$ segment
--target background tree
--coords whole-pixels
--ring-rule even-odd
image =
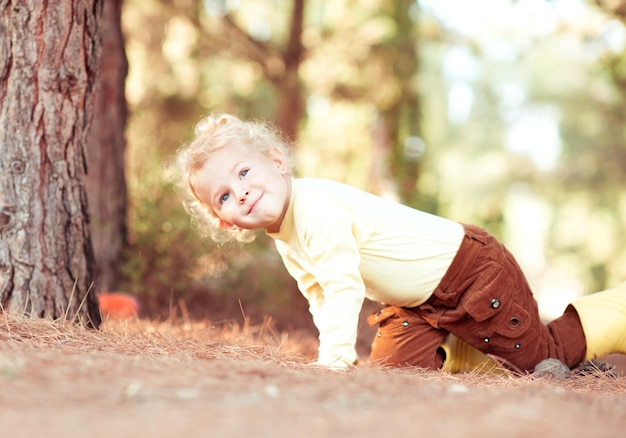
[[[100,54],[100,21],[103,2],[98,0],[67,0],[50,5],[44,2],[1,0],[0,5],[0,139],[0,297],[3,308],[37,317],[76,317],[96,327],[101,321],[95,294],[89,293],[93,279],[93,255],[89,232],[85,183],[86,164],[84,155]]]
[[[125,160],[127,108],[125,94],[125,82],[128,68],[121,25],[121,17],[123,0],[105,0],[101,24],[102,34],[102,52],[94,108],[94,112],[88,137],[89,144],[86,148],[88,171],[86,178],[86,186],[89,203],[90,231],[96,262],[94,291],[99,292],[107,292],[117,290],[121,279],[121,268],[123,261],[123,251],[126,241],[127,195],[125,173]]]
[[[393,37],[374,48],[385,60],[391,70],[390,75],[397,90],[395,98],[386,105],[378,105],[383,122],[389,131],[388,141],[392,152],[387,159],[390,167],[387,175],[395,181],[398,187],[399,197],[402,202],[415,208],[428,209],[434,206],[425,204],[421,198],[418,188],[420,159],[425,147],[422,138],[421,102],[420,90],[416,85],[420,73],[419,58],[420,43],[418,22],[419,8],[414,0],[395,0],[389,3],[390,15],[396,26]]]

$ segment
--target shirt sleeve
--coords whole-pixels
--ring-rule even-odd
[[[302,292],[308,298],[313,321],[318,329],[320,342],[318,362],[323,365],[334,367],[344,367],[352,365],[357,361],[357,354],[355,349],[359,316],[365,296],[365,286],[359,270],[360,256],[355,230],[354,218],[339,204],[327,199],[321,202],[309,199],[307,203],[309,213],[296,219],[299,225],[298,237],[300,245],[311,265],[308,273],[301,267],[298,282]],[[314,217],[312,211],[316,212]]]

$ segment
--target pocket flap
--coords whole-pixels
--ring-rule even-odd
[[[502,300],[489,291],[483,291],[479,292],[475,292],[469,299],[467,299],[463,305],[468,314],[476,321],[480,322],[490,318],[505,310],[507,306],[506,299]]]
[[[374,326],[379,324],[396,315],[397,315],[399,308],[398,306],[393,306],[389,305],[391,306],[386,306],[374,312],[368,316],[367,321],[369,325]]]

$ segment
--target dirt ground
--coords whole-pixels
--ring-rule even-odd
[[[476,373],[452,375],[415,369],[387,370],[364,365],[345,372],[323,370],[309,365],[314,340],[274,332],[270,326],[250,327],[215,327],[207,323],[172,322],[158,323],[144,321],[108,322],[98,332],[67,323],[27,320],[0,314],[0,437],[243,437],[410,436],[478,437],[493,436],[522,437],[623,437],[626,430],[626,381],[624,356],[611,356],[612,361],[619,364],[617,378],[603,373],[557,381],[544,378],[518,377]]]

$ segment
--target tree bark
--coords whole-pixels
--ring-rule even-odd
[[[102,31],[102,54],[95,100],[94,113],[89,137],[90,145],[86,149],[88,168],[86,183],[89,205],[90,229],[96,262],[94,288],[96,292],[106,292],[117,290],[121,274],[120,269],[120,262],[126,238],[127,189],[124,168],[124,156],[126,144],[125,131],[127,116],[127,107],[125,97],[125,84],[128,68],[121,25],[121,15],[123,0],[107,0],[103,6]]]
[[[57,2],[41,2],[37,0],[0,0],[0,301],[3,308],[35,317],[76,318],[89,325],[99,326],[100,317],[96,295],[90,292],[93,279],[93,254],[88,225],[87,201],[85,186],[86,160],[84,155],[101,48],[99,23],[101,18],[103,2],[99,0],[65,0]]]
[[[401,90],[400,98],[388,109],[383,112],[384,121],[388,126],[393,146],[392,155],[390,161],[390,174],[393,175],[400,193],[400,201],[415,208],[425,208],[420,202],[420,194],[417,187],[420,174],[419,158],[407,155],[405,145],[407,137],[421,137],[421,126],[420,97],[414,79],[419,71],[419,59],[416,48],[419,43],[416,39],[415,26],[417,26],[410,17],[410,8],[415,6],[415,2],[411,0],[393,0],[393,16],[398,29],[397,35],[392,43],[391,58],[394,75]]]
[[[274,79],[277,94],[276,123],[287,136],[292,140],[296,139],[300,121],[304,116],[305,108],[303,94],[303,87],[300,81],[299,72],[301,63],[305,53],[305,49],[301,43],[304,19],[305,0],[294,0],[289,38],[286,49],[283,54],[285,73],[279,78]]]

